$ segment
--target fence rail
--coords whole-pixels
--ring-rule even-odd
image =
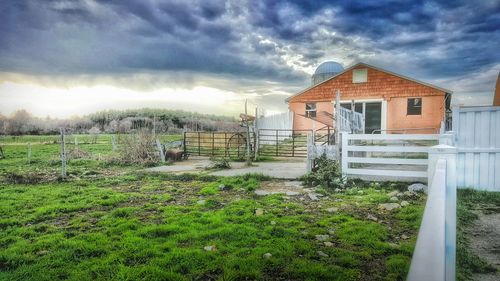
[[[438,145],[430,149],[429,160],[429,187],[427,200],[409,272],[407,280],[412,281],[428,280],[429,281],[454,281],[456,276],[456,172],[456,148],[445,145]]]
[[[342,170],[345,175],[352,177],[374,176],[394,178],[416,178],[423,179],[427,178],[428,153],[430,146],[437,144],[440,138],[440,135],[428,134],[415,134],[411,135],[403,134],[388,134],[384,135],[368,134],[356,134],[342,133]]]

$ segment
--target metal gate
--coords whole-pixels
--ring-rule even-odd
[[[260,156],[285,157],[307,157],[307,135],[312,133],[312,130],[284,130],[262,129],[258,131],[258,136],[257,147],[258,145],[257,154]]]
[[[247,144],[246,139],[246,132],[184,132],[184,152],[189,155],[208,156],[221,156],[233,158],[243,158],[246,154],[246,148]],[[252,155],[255,147],[255,138],[251,135],[251,141],[250,139]]]

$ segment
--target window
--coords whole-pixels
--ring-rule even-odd
[[[367,69],[354,69],[353,71],[353,75],[352,82],[355,83],[366,83],[367,81]]]
[[[316,117],[316,103],[306,103],[306,107],[305,112],[306,117]]]
[[[409,98],[407,102],[407,115],[421,115],[422,109],[422,98]]]

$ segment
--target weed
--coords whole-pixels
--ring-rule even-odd
[[[324,154],[320,158],[316,159],[317,163],[317,169],[301,177],[301,181],[303,181],[305,185],[310,186],[321,186],[332,190],[337,188],[344,189],[354,185],[354,182],[343,177],[340,168],[339,161],[328,159]]]
[[[211,164],[209,165],[210,169],[230,169],[231,167],[230,163],[230,159],[225,157],[212,157],[211,159],[210,157]]]

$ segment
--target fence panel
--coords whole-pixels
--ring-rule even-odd
[[[429,134],[386,134],[382,135],[368,134],[354,134],[342,133],[342,170],[345,175],[352,177],[378,177],[401,180],[405,178],[426,180],[427,176],[428,155],[429,147],[438,143],[439,139],[439,135]]]
[[[184,150],[188,155],[209,156],[221,156],[235,158],[245,157],[247,144],[246,139],[246,132],[184,132]],[[253,134],[251,134],[251,149],[254,145],[254,141]]]
[[[453,130],[455,137],[455,142],[458,149],[457,164],[457,178],[458,186],[464,188],[471,188],[483,190],[500,191],[500,107],[488,106],[490,107],[457,107],[453,109]]]
[[[258,131],[257,145],[258,147],[258,155],[261,156],[284,157],[307,157],[307,135],[313,132],[310,130],[286,130],[266,129],[262,129]]]

